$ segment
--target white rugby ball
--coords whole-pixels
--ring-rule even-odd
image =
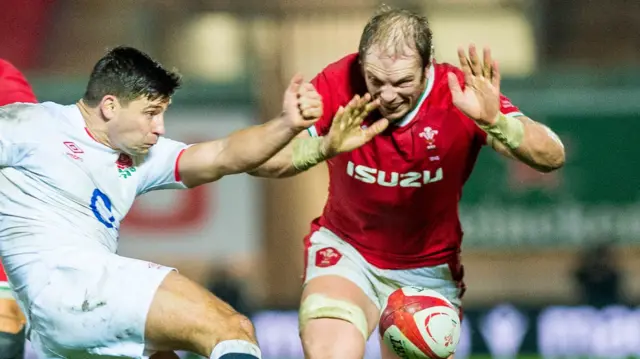
[[[435,291],[418,287],[404,287],[395,291],[389,296],[386,307],[383,311],[380,319],[379,330],[385,344],[399,357],[405,359],[439,359],[446,358],[455,352],[460,338],[460,316],[455,307],[443,296]]]

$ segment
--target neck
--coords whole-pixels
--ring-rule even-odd
[[[94,140],[108,147],[115,149],[111,144],[108,137],[106,124],[105,122],[98,113],[99,109],[88,106],[83,100],[79,100],[77,104],[76,104],[80,111],[85,123],[85,127]]]

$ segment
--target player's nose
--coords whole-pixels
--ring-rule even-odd
[[[153,122],[152,128],[152,132],[157,135],[162,137],[165,133],[164,118],[162,114],[159,114],[161,115],[156,116]]]
[[[397,96],[397,94],[392,89],[388,88],[387,89],[383,89],[380,94],[380,99],[383,105],[393,103]]]

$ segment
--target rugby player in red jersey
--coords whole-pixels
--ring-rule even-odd
[[[326,160],[330,174],[329,196],[322,215],[313,221],[310,234],[305,239],[305,278],[300,310],[300,330],[306,358],[358,359],[363,357],[366,340],[376,327],[387,297],[393,290],[410,285],[437,290],[459,308],[464,290],[462,266],[460,262],[462,231],[458,214],[458,203],[481,148],[486,144],[506,157],[518,160],[542,172],[554,171],[565,163],[564,148],[559,138],[547,127],[527,117],[500,92],[500,73],[489,49],[485,49],[481,60],[474,46],[458,51],[460,68],[434,61],[432,57],[432,35],[426,17],[405,10],[383,9],[370,20],[363,31],[358,51],[327,66],[312,82],[323,99],[323,116],[311,128],[252,174],[264,177],[284,177],[296,174]],[[382,348],[385,357],[393,357],[386,348]]]
[[[0,263],[0,359],[20,359],[24,357],[25,335],[24,329],[25,319],[9,285],[5,271]],[[11,103],[22,102],[35,103],[37,100],[29,84],[21,72],[7,60],[0,59],[0,107]]]

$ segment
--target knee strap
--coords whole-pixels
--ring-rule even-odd
[[[320,294],[312,294],[307,297],[301,305],[299,313],[299,323],[301,331],[308,322],[313,319],[328,318],[340,319],[352,323],[363,335],[366,343],[369,336],[368,325],[365,313],[360,307],[347,301],[330,298]]]

